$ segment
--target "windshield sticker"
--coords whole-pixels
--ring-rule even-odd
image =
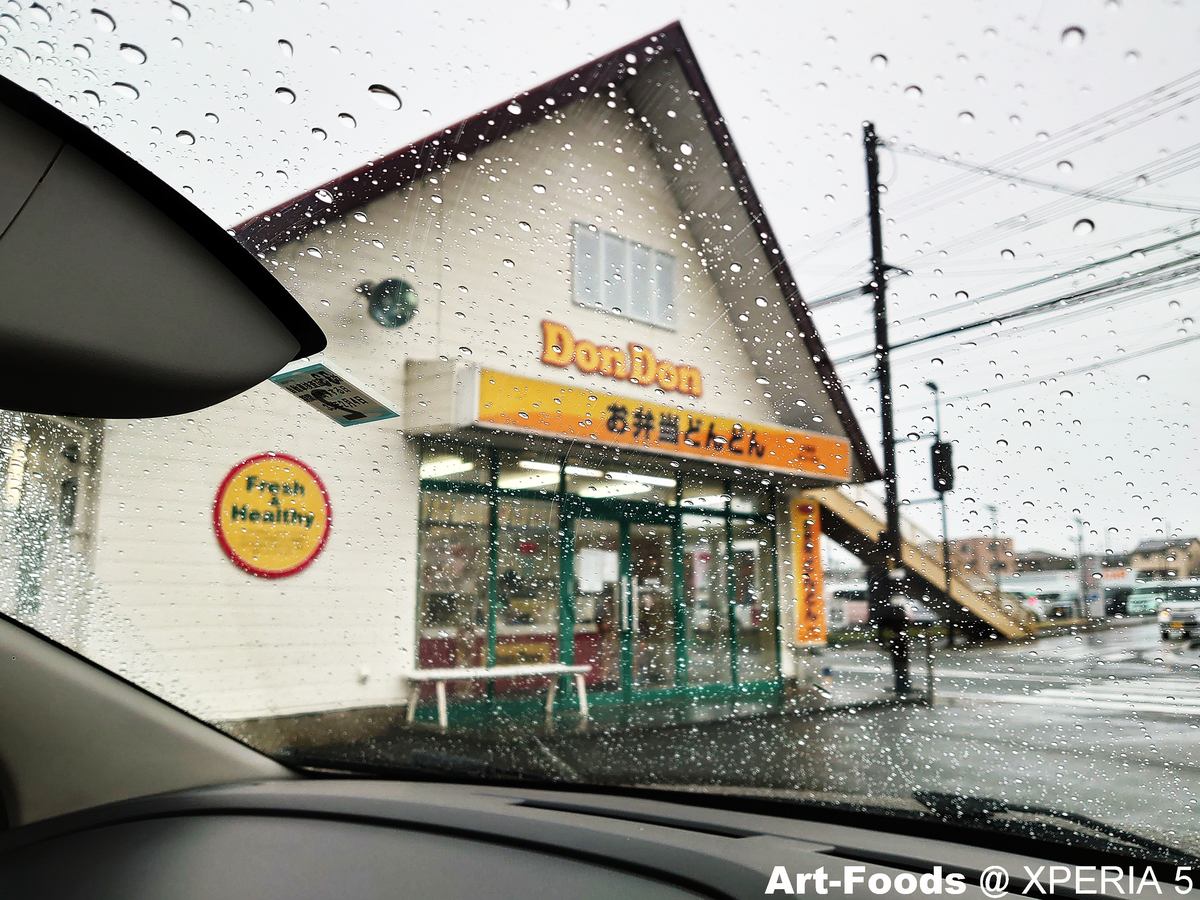
[[[326,416],[344,426],[360,425],[396,417],[398,413],[385,401],[375,396],[365,387],[348,375],[325,362],[322,362],[284,371],[272,376],[270,380]]]
[[[215,530],[220,546],[236,565],[257,577],[275,578],[291,575],[304,569],[320,554],[326,542],[331,524],[331,507],[325,487],[316,472],[299,460],[280,453],[267,453],[242,461],[230,471],[218,490],[213,513]]]

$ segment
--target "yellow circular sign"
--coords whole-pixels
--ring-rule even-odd
[[[280,453],[257,455],[237,465],[226,477],[217,493],[213,514],[216,533],[222,548],[236,565],[257,576],[275,578],[293,574],[305,568],[321,551],[326,541],[331,523],[331,510],[325,487],[315,472],[299,460]]]

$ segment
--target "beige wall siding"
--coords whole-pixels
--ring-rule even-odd
[[[191,416],[108,425],[99,499],[96,572],[104,591],[95,608],[96,626],[88,639],[100,662],[161,684],[168,697],[185,708],[222,718],[392,703],[400,696],[400,670],[412,665],[417,496],[415,448],[393,427],[369,426],[352,434],[304,407],[269,383],[230,401]],[[212,522],[212,503],[225,474],[244,458],[271,450],[285,451],[310,465],[325,483],[332,505],[332,525],[325,549],[305,571],[282,579],[259,579],[234,566],[218,545]]]
[[[661,358],[702,369],[705,395],[689,405],[712,413],[770,423],[777,421],[729,320],[728,310],[696,254],[696,243],[669,192],[641,126],[625,111],[588,98],[572,106],[559,121],[537,123],[451,167],[368,204],[361,212],[366,223],[352,216],[279,249],[276,255],[280,277],[327,329],[333,358],[398,397],[404,358],[468,357],[482,365],[652,400],[655,389],[541,364],[541,321],[547,317],[570,327],[577,337],[622,347],[632,342],[648,345]],[[667,330],[576,305],[571,294],[572,221],[588,223],[675,256],[678,298],[675,330]],[[363,280],[377,281],[396,276],[412,282],[421,298],[420,311],[411,325],[389,334],[367,318],[364,299],[352,289]]]

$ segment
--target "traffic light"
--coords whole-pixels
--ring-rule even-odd
[[[954,473],[952,459],[952,445],[947,442],[937,441],[932,447],[931,457],[933,486],[938,493],[942,493],[953,490],[954,484]]]

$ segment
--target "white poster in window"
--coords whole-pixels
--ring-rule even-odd
[[[619,579],[619,555],[617,551],[592,548],[584,548],[577,552],[575,560],[575,571],[578,593],[600,593]]]

